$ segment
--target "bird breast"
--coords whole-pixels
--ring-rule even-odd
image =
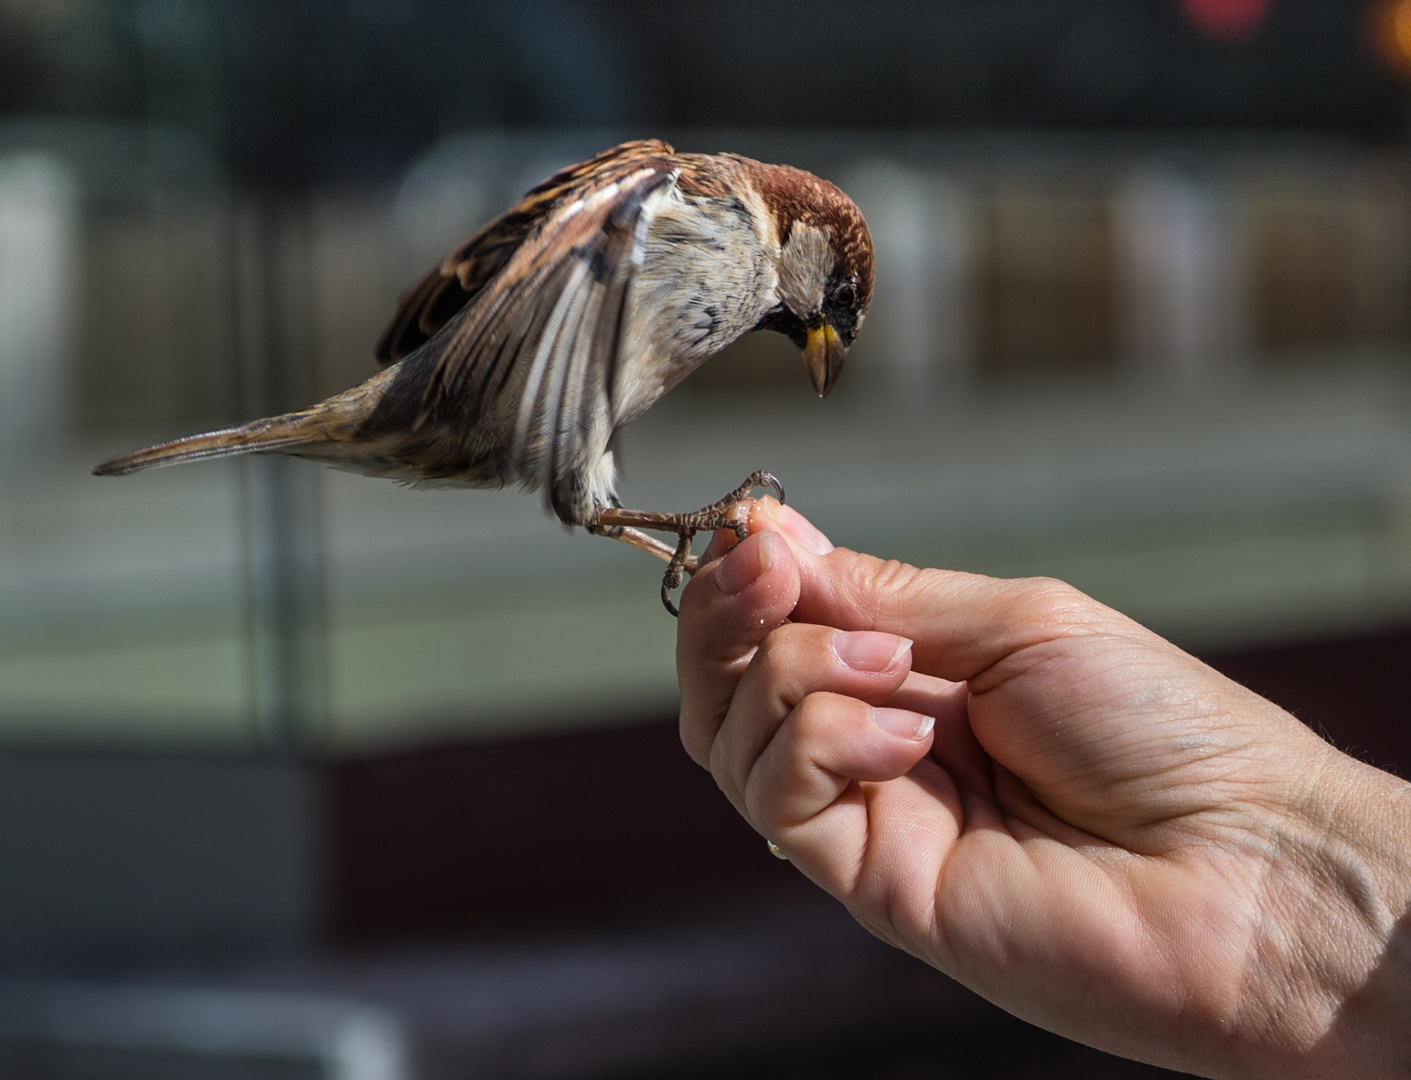
[[[754,326],[778,300],[777,252],[772,253],[760,210],[748,208],[740,198],[689,197],[672,188],[661,195],[662,203],[648,228],[642,265],[634,278],[628,298],[615,394],[617,426],[633,419],[700,364]]]

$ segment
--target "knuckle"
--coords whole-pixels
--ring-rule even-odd
[[[752,664],[764,674],[770,682],[794,669],[799,646],[803,638],[811,628],[798,624],[786,624],[772,630],[764,639],[756,651]]]
[[[767,783],[762,779],[760,769],[751,769],[743,787],[740,800],[746,819],[756,827],[768,832],[770,826],[776,824],[777,795]]]
[[[896,616],[901,612],[909,595],[914,591],[926,572],[912,565],[896,560],[884,560],[869,557],[863,561],[852,581],[853,593],[852,602],[863,609],[876,608],[880,616]]]
[[[786,718],[774,743],[751,766],[741,783],[739,801],[751,822],[766,830],[781,825],[798,824],[797,820],[781,820],[791,812],[782,809],[796,803],[798,794],[816,783],[822,762],[827,756],[826,745],[848,727],[850,710],[866,707],[861,701],[824,690],[805,695]],[[761,768],[767,756],[770,760],[768,766]]]
[[[829,627],[790,622],[773,630],[758,649],[752,662],[749,680],[752,687],[766,701],[771,712],[779,715],[795,707],[812,686],[828,679],[837,661],[831,643],[835,630]]]
[[[690,758],[698,765],[709,768],[710,750],[713,740],[702,730],[701,726],[694,723],[683,709],[679,722],[679,736],[683,747]]]
[[[804,696],[790,718],[793,742],[801,761],[816,761],[827,757],[831,748],[835,748],[841,740],[848,741],[870,708],[863,700],[844,694],[827,691],[816,691]]]
[[[796,736],[800,743],[808,744],[822,736],[831,726],[839,701],[849,700],[828,692],[816,691],[805,696],[796,708],[792,718]]]
[[[1067,631],[1087,629],[1098,620],[1102,608],[1097,602],[1073,586],[1060,580],[1044,576],[1017,580],[1014,585],[1018,592],[1018,603],[1015,609],[1016,616],[1025,625]]]
[[[874,584],[891,591],[902,591],[914,585],[923,572],[919,567],[892,558],[891,560],[877,560],[871,568],[870,574]]]
[[[707,751],[705,765],[721,790],[731,801],[739,805],[742,800],[739,796],[741,785],[748,789],[749,773],[742,777],[737,777],[732,770],[732,760],[721,740],[716,738]]]

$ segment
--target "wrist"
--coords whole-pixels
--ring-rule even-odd
[[[1326,1063],[1325,1074],[1373,1078],[1411,1076],[1411,890],[1411,783],[1335,751],[1338,796],[1331,802],[1338,837],[1328,846],[1345,845],[1350,872],[1343,878],[1330,875],[1328,894],[1337,896],[1349,926],[1355,928],[1361,947],[1342,975],[1348,982],[1318,1057]],[[1341,958],[1336,953],[1328,958],[1335,963]]]
[[[1411,1032],[1407,1002],[1411,1002],[1411,784],[1357,760],[1312,737],[1303,795],[1287,818],[1263,896],[1268,936],[1258,975],[1263,1026],[1272,1042],[1287,1052],[1265,1061],[1255,1075],[1373,1078],[1411,1075]]]

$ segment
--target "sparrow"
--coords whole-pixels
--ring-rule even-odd
[[[629,510],[616,497],[613,445],[616,433],[711,356],[752,329],[782,332],[800,349],[815,391],[825,397],[833,387],[869,306],[875,273],[871,237],[859,210],[839,188],[802,170],[728,154],[678,153],[664,141],[626,141],[547,179],[452,252],[404,293],[374,352],[384,369],[360,385],[305,409],[122,454],[96,465],[94,475],[126,475],[146,468],[245,453],[282,453],[419,486],[518,487],[543,493],[548,509],[567,525],[626,542],[668,561],[661,599],[674,615],[670,594],[697,565],[690,546],[697,532],[730,527],[744,536],[735,506],[758,486],[784,490],[772,475],[759,471],[712,505],[686,514]],[[675,533],[674,548],[647,533]]]

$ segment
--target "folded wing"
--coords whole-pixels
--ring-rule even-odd
[[[446,256],[399,298],[394,314],[375,346],[375,356],[383,364],[399,361],[423,345],[448,322],[505,267],[517,250],[552,220],[556,212],[603,183],[619,178],[638,168],[673,155],[673,147],[659,140],[625,142],[552,176],[527,193],[517,204],[495,219]]]
[[[542,483],[549,505],[563,520],[576,520],[586,514],[584,484],[611,431],[612,397],[629,288],[643,260],[647,230],[664,193],[676,182],[677,169],[656,150],[665,144],[642,144],[593,170],[575,169],[555,188],[545,184],[525,199],[550,204],[506,257],[504,244],[493,240],[496,223],[484,230],[469,272],[453,277],[474,287],[460,309],[431,334],[424,347],[436,355],[416,425],[445,423],[463,430],[484,423],[511,437],[513,473]],[[425,287],[425,280],[408,294],[429,324],[449,303],[449,288]],[[501,263],[484,284],[477,284],[487,264]],[[522,204],[499,222],[521,212]]]

